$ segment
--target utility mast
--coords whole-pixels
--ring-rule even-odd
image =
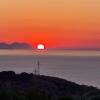
[[[40,75],[40,61],[38,59],[37,64],[37,74]]]
[[[36,65],[34,72],[35,75],[40,75],[40,62],[41,61],[37,60]]]

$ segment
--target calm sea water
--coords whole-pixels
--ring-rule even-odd
[[[100,51],[36,51],[18,50],[0,50],[0,69],[1,71],[5,71],[12,70],[18,73],[22,72],[26,72],[30,73],[34,71],[35,67],[37,67],[37,60],[41,61],[40,62],[40,73],[44,75],[54,76],[58,77],[81,84],[92,85],[100,88]]]

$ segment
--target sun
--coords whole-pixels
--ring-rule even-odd
[[[45,49],[45,45],[43,44],[38,44],[37,47],[38,50],[44,50]]]

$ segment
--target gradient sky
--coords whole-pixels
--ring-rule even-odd
[[[34,45],[38,43],[42,43],[46,44],[48,48],[54,47],[58,47],[77,48],[100,48],[100,0],[0,0],[0,42],[16,42],[14,41],[26,42],[30,43]]]

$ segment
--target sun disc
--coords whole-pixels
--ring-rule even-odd
[[[45,48],[46,47],[42,44],[38,44],[37,47],[38,50],[44,50]]]

